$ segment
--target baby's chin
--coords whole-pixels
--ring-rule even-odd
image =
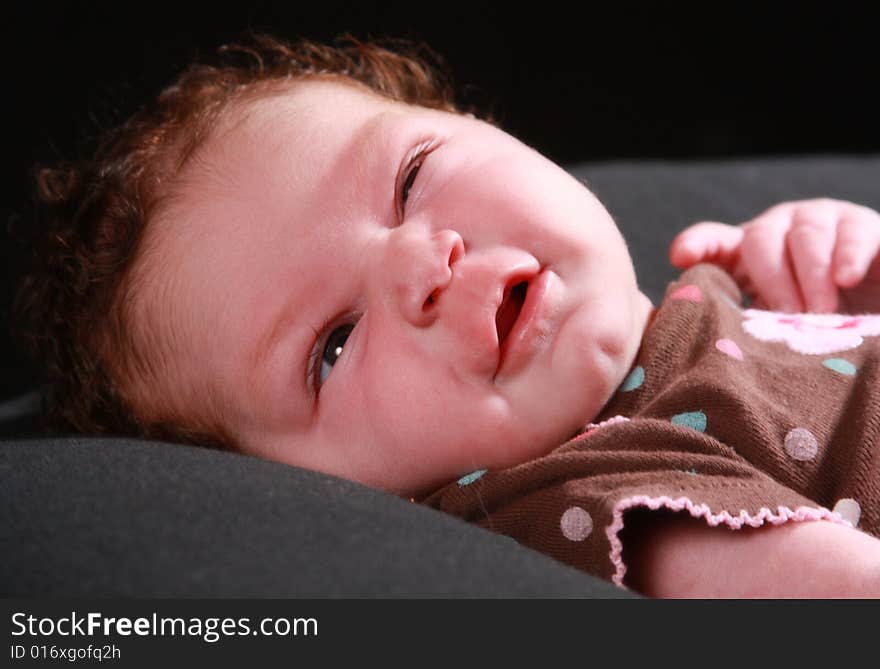
[[[530,423],[546,426],[547,440],[558,439],[562,436],[571,435],[596,417],[617,389],[627,373],[638,344],[627,337],[602,335],[598,338],[580,334],[572,324],[570,330],[564,334],[552,358],[528,393],[519,402]]]

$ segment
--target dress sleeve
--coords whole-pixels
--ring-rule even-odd
[[[512,538],[522,544],[623,587],[626,570],[620,536],[629,511],[639,508],[683,511],[711,526],[723,525],[733,529],[794,521],[826,519],[846,523],[837,515],[766,476],[726,446],[694,427],[656,419],[614,418],[589,428],[585,433],[543,457],[513,468],[494,472],[476,472],[442,488],[424,500],[426,504]]]

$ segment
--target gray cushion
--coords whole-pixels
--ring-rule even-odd
[[[6,596],[276,597],[327,596],[619,596],[621,591],[512,542],[427,508],[343,480],[247,456],[192,447],[134,440],[70,438],[66,439],[7,441],[0,446],[0,477],[2,484],[0,543],[4,548],[0,593]]]
[[[610,211],[626,238],[644,291],[655,303],[659,301],[668,282],[675,278],[679,271],[668,263],[668,245],[678,231],[698,220],[716,220],[728,223],[742,222],[780,201],[824,197],[850,200],[880,210],[880,156],[819,155],[775,158],[740,158],[728,160],[693,162],[669,161],[611,162],[573,167],[572,173],[585,182]]]

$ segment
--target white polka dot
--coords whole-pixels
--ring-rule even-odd
[[[793,428],[786,436],[784,442],[784,447],[787,453],[794,459],[802,461],[812,460],[816,455],[818,451],[818,442],[812,433],[808,430],[804,428]]]
[[[833,511],[841,516],[855,527],[857,527],[860,517],[861,510],[858,502],[851,498],[842,498],[834,506]]]
[[[591,534],[593,527],[592,519],[589,513],[580,507],[574,506],[567,509],[563,514],[560,521],[561,530],[565,537],[572,541],[581,541],[587,538]]]

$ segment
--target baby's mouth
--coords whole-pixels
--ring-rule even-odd
[[[511,331],[519,316],[522,308],[525,301],[528,284],[526,281],[522,281],[512,286],[506,288],[495,318],[499,347]]]

